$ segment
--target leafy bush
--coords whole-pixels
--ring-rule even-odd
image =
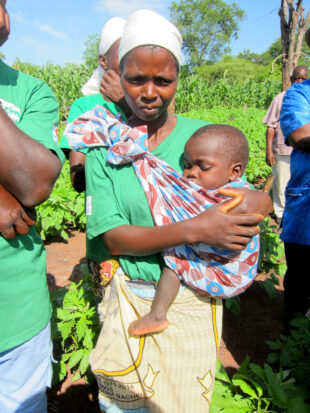
[[[271,72],[271,64],[266,65],[254,63],[248,59],[226,55],[216,63],[203,65],[197,68],[195,73],[203,77],[205,81],[211,84],[219,79],[223,79],[227,80],[231,83],[236,82],[246,83],[250,79],[251,79],[257,82],[264,82],[265,79],[269,79],[273,75]],[[281,73],[276,72],[279,80],[281,79]]]
[[[224,367],[218,361],[214,390],[211,404],[210,413],[217,413],[221,412],[230,413],[251,413],[263,413],[310,413],[310,407],[308,403],[310,399],[310,319],[304,318],[293,320],[292,325],[297,329],[292,331],[290,337],[283,336],[275,342],[267,341],[273,351],[268,357],[267,361],[273,364],[273,368],[265,362],[264,367],[251,363],[247,356],[236,373],[230,379]]]
[[[291,375],[295,380],[297,385],[302,388],[306,397],[310,400],[310,319],[305,317],[301,317],[291,321],[292,328],[289,336],[281,336],[281,338],[275,341],[266,341],[272,351],[268,356],[267,361],[273,365],[280,366],[284,369],[290,369]]]
[[[53,367],[53,383],[55,384],[65,379],[67,372],[66,364],[70,370],[74,375],[71,381],[76,381],[81,377],[85,377],[86,382],[90,382],[93,377],[89,365],[89,354],[95,345],[100,329],[100,324],[98,319],[95,300],[92,287],[88,278],[77,284],[73,282],[68,286],[55,291],[51,295],[53,307],[52,326],[52,335],[53,339],[60,344],[61,350],[60,360]]]
[[[258,272],[260,273],[264,272],[269,275],[262,285],[271,299],[276,297],[275,285],[279,284],[278,276],[284,276],[286,271],[286,263],[285,258],[284,245],[279,236],[276,225],[271,225],[271,219],[267,217],[262,222],[260,225],[261,232],[260,233],[260,251],[258,267]]]
[[[265,364],[263,368],[256,364],[250,363],[247,357],[231,380],[224,368],[218,361],[218,367],[216,375],[216,380],[210,409],[210,413],[251,413],[297,413],[301,412],[306,413],[310,413],[310,406],[305,402],[302,390],[295,387],[295,381],[291,376],[289,370],[281,371],[277,372],[272,369],[269,364]]]
[[[66,162],[51,194],[47,201],[43,203],[36,208],[38,217],[37,222],[37,229],[43,240],[52,236],[59,236],[67,240],[70,229],[74,228],[80,231],[85,229],[86,223],[86,218],[84,210],[85,197],[84,193],[80,194],[74,190],[71,184],[69,173],[69,163]]]

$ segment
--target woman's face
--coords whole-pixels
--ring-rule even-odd
[[[176,61],[172,54],[167,50],[160,47],[142,46],[134,49],[125,56],[121,70],[121,83],[124,91],[124,95],[128,104],[136,117],[145,122],[150,122],[159,118],[167,113],[167,109],[176,91],[178,74]]]

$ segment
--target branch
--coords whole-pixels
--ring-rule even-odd
[[[308,14],[304,23],[305,24],[300,25],[299,27],[299,31],[296,44],[294,60],[294,66],[296,66],[300,57],[302,48],[302,43],[305,33],[310,21],[310,13],[308,13]]]
[[[294,8],[294,0],[286,0],[288,1],[289,15],[289,21],[288,23],[290,27],[291,25],[293,20],[295,20],[294,17],[296,16],[296,12]],[[297,24],[297,21],[296,22]]]
[[[279,15],[281,20],[281,22],[286,28],[288,24],[287,15],[287,0],[282,0],[281,3],[281,7],[279,11]]]
[[[309,25],[310,21],[310,12],[308,12],[307,16],[303,24],[299,26],[301,27],[299,28],[305,28],[305,30],[306,32],[306,29]]]
[[[299,26],[301,26],[303,24],[304,20],[304,8],[302,8],[300,12],[300,14],[298,22]]]
[[[275,63],[279,58],[287,55],[288,54],[284,53],[280,55],[275,58],[272,63],[272,68],[271,73],[273,73],[274,69],[274,65]]]
[[[299,14],[300,13],[302,6],[302,0],[298,0],[296,10]]]

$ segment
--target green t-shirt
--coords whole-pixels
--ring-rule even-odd
[[[26,341],[34,336],[45,327],[51,317],[51,308],[46,278],[46,256],[44,247],[40,237],[33,226],[27,235],[18,235],[15,239],[7,240],[0,235],[0,348],[0,352],[10,349]],[[55,152],[63,162],[65,157],[57,144],[58,105],[54,95],[48,86],[36,78],[26,75],[13,69],[0,60],[0,98],[1,106],[21,130]]]
[[[93,109],[96,105],[100,105],[104,107],[109,110],[112,114],[116,115],[118,113],[122,113],[122,119],[126,121],[126,117],[123,111],[119,106],[112,102],[106,101],[99,93],[94,95],[84,96],[74,101],[70,109],[67,121],[67,123],[73,122],[74,120],[82,114]],[[62,135],[60,143],[60,148],[67,150],[71,150],[65,135]],[[89,148],[79,149],[80,152],[87,153],[88,149]]]
[[[67,122],[69,123],[74,121],[77,117],[86,112],[92,109],[97,105],[101,105],[110,111],[114,115],[121,113],[122,115],[122,119],[126,121],[126,117],[122,109],[117,105],[115,103],[106,101],[100,94],[93,94],[95,95],[85,96],[80,98],[74,101],[70,109]],[[104,259],[104,247],[102,239],[98,239],[94,240],[89,239],[86,234],[86,257],[95,261],[100,262]],[[60,147],[65,150],[71,150],[65,135],[63,135],[60,143]],[[88,148],[82,149],[80,151],[87,154]]]
[[[98,239],[98,236],[115,227],[122,225],[154,226],[153,221],[144,191],[138,181],[137,177],[131,164],[120,166],[115,166],[106,162],[107,148],[91,148],[86,157],[86,199],[87,233],[89,238]],[[185,143],[196,130],[207,123],[203,121],[188,119],[177,115],[177,122],[175,128],[168,136],[152,153],[165,161],[181,173],[183,169],[183,154]],[[129,256],[120,256],[120,262],[123,269],[132,279],[149,280],[159,281],[163,261],[161,253],[148,256],[137,257]],[[104,248],[105,260],[109,257],[108,251]]]

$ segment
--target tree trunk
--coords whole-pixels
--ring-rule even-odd
[[[281,7],[279,12],[281,27],[281,35],[283,59],[282,62],[282,91],[287,89],[291,86],[290,77],[294,69],[298,64],[301,53],[302,41],[310,21],[310,13],[308,13],[306,19],[304,17],[304,9],[302,6],[302,0],[297,0],[296,7],[295,9],[295,0],[281,0]]]

